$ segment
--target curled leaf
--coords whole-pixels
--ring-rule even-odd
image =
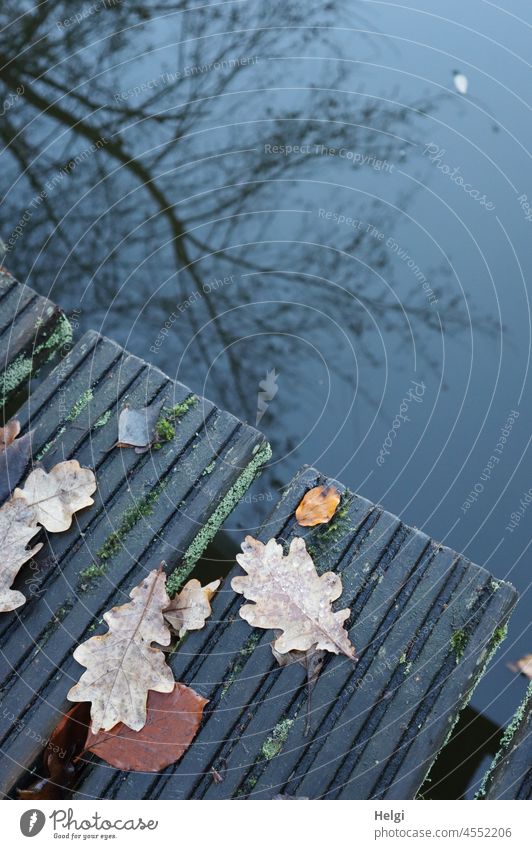
[[[198,630],[204,627],[205,621],[211,614],[210,601],[222,581],[217,580],[203,587],[198,579],[191,579],[171,601],[169,606],[163,612],[165,618],[180,638],[184,635],[186,631]]]
[[[301,526],[310,527],[329,522],[335,513],[341,498],[340,494],[334,486],[319,486],[311,489],[307,492],[296,509],[296,520]]]
[[[121,722],[111,730],[95,734],[90,730],[86,743],[86,750],[95,754],[117,769],[131,771],[158,772],[181,758],[190,745],[200,725],[204,707],[209,702],[191,688],[176,682],[171,692],[150,692],[148,696],[146,724],[138,731],[133,731]]]
[[[28,477],[23,488],[15,490],[14,496],[21,497],[37,511],[37,521],[51,532],[59,532],[67,530],[71,526],[73,514],[79,510],[94,503],[90,496],[96,489],[96,480],[93,472],[89,469],[82,468],[77,460],[69,460],[57,464],[49,473],[41,468],[35,469]]]
[[[29,787],[17,791],[19,798],[28,800],[47,799],[60,799],[65,797],[66,793],[73,785],[80,771],[82,764],[77,758],[85,749],[85,742],[89,731],[90,715],[89,704],[80,702],[63,715],[51,734],[42,754],[42,766],[38,771],[39,776]]]
[[[282,654],[295,650],[305,652],[311,649],[325,650],[337,654],[342,653],[353,659],[356,652],[343,625],[349,614],[349,609],[333,612],[331,604],[343,594],[341,578],[330,571],[319,576],[302,538],[293,539],[287,556],[283,555],[282,547],[273,538],[265,544],[248,536],[242,546],[243,553],[236,556],[237,561],[248,574],[232,578],[232,588],[254,604],[242,606],[240,614],[251,626],[278,630],[283,633],[274,640],[275,650]]]
[[[133,447],[137,453],[143,453],[147,451],[154,440],[157,423],[162,406],[162,402],[157,402],[146,407],[135,409],[126,406],[120,413],[118,424],[118,441],[116,447],[124,448]]]
[[[100,636],[94,636],[76,648],[74,658],[86,668],[78,683],[67,694],[70,701],[92,701],[91,714],[93,733],[102,729],[107,732],[121,721],[135,731],[141,730],[146,721],[146,703],[149,689],[168,694],[174,688],[174,678],[161,650],[152,646],[153,641],[165,647],[172,637],[161,612],[168,606],[169,600],[165,587],[165,573],[160,569],[151,571],[130,594],[131,602],[113,608],[103,615],[110,631]]]

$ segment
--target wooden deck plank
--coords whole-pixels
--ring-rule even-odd
[[[20,285],[2,268],[0,276],[0,401],[3,416],[10,415],[21,398],[29,380],[41,365],[53,357],[58,350],[70,342],[72,334],[69,322],[63,312],[49,300],[40,296],[29,287]]]
[[[270,651],[271,633],[249,627],[237,614],[243,600],[230,590],[230,574],[214,601],[212,618],[203,630],[189,635],[171,660],[174,676],[210,699],[199,734],[180,762],[160,775],[116,772],[95,759],[86,766],[76,798],[269,798],[280,792],[298,796],[337,798],[414,798],[500,637],[517,595],[511,586],[493,581],[489,574],[367,500],[345,491],[337,518],[327,527],[304,529],[295,524],[293,512],[306,490],[320,483],[332,483],[315,470],[306,468],[295,478],[259,535],[264,541],[273,536],[287,542],[295,535],[304,536],[320,573],[331,568],[341,572],[344,592],[337,604],[352,609],[348,626],[361,657],[355,666],[343,657],[329,656],[312,695],[311,735],[305,738],[306,700],[303,669],[297,664],[280,670]],[[214,771],[225,779],[217,783]]]
[[[142,456],[129,449],[115,449],[118,415],[125,402],[138,407],[157,400],[171,407],[191,397],[191,391],[104,338],[90,332],[49,376],[19,414],[24,427],[35,428],[33,451],[48,469],[63,458],[74,458],[95,469],[98,485],[94,506],[78,514],[70,532],[43,536],[47,543],[34,562],[20,572],[15,585],[30,598],[23,607],[1,618],[0,645],[3,660],[1,676],[3,715],[0,720],[3,759],[2,792],[9,797],[39,756],[39,738],[46,739],[67,706],[66,693],[80,671],[72,656],[73,645],[87,638],[105,610],[127,599],[130,590],[148,570],[165,560],[175,579],[186,576],[216,530],[249,485],[270,451],[262,435],[200,397],[177,419],[175,439]],[[35,736],[23,733],[27,728],[35,729]],[[61,401],[53,389],[61,386]]]
[[[532,800],[532,681],[523,700],[512,720],[509,724],[502,738],[500,750],[496,755],[485,777],[477,798],[483,800]]]

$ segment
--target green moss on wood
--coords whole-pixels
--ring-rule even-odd
[[[153,446],[156,450],[161,448],[163,443],[168,442],[175,438],[176,432],[175,423],[190,409],[197,404],[199,400],[198,396],[191,394],[184,401],[170,407],[164,407],[155,427],[155,431],[157,439]]]
[[[91,388],[86,390],[74,404],[70,410],[66,418],[67,422],[74,422],[93,399],[93,393]]]
[[[96,422],[94,423],[93,428],[96,429],[103,427],[107,424],[110,419],[112,415],[112,411],[108,410],[98,418]]]
[[[24,383],[28,380],[32,373],[35,363],[44,355],[45,362],[49,360],[57,350],[72,340],[72,328],[66,316],[61,312],[53,332],[37,345],[33,349],[30,355],[20,354],[3,372],[0,378],[0,386],[1,404],[5,405],[10,396],[20,389]]]
[[[221,693],[223,699],[244,667],[248,657],[253,653],[262,636],[262,631],[256,631],[251,634],[240,651],[225,680]]]
[[[110,559],[121,549],[123,540],[126,536],[142,518],[149,516],[152,512],[159,497],[167,485],[168,480],[163,478],[151,491],[125,511],[123,515],[117,530],[111,533],[97,553],[96,558],[101,561]]]
[[[482,782],[480,789],[476,795],[476,799],[482,799],[486,796],[491,779],[496,768],[502,759],[507,753],[512,743],[514,737],[532,703],[532,680],[528,687],[523,700],[519,706],[511,721],[506,728],[501,738],[500,745],[498,750]]]
[[[463,655],[469,641],[469,634],[463,629],[458,629],[451,634],[450,645],[455,655],[457,663],[459,662]]]
[[[261,751],[261,757],[266,760],[271,760],[279,754],[288,737],[290,729],[294,723],[294,720],[286,718],[277,723],[271,734],[263,744]]]
[[[167,590],[171,596],[180,588],[182,582],[188,575],[203,552],[227,517],[242,498],[264,464],[271,456],[271,449],[268,443],[264,442],[258,446],[258,450],[254,454],[253,458],[241,474],[200,531],[196,536],[184,554],[181,565],[169,575],[167,582]]]
[[[35,649],[35,653],[40,652],[72,609],[74,605],[74,599],[67,599],[63,605],[53,614],[51,619],[41,634]]]

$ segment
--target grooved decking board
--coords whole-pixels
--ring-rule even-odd
[[[3,410],[8,409],[16,397],[21,393],[35,369],[52,357],[57,350],[70,341],[72,336],[70,326],[64,314],[58,307],[29,288],[18,283],[5,270],[0,269],[0,400]]]
[[[523,701],[503,736],[500,750],[497,754],[485,778],[479,797],[481,799],[498,800],[496,799],[528,800],[532,799],[532,682]]]
[[[29,599],[23,607],[0,618],[1,687],[0,742],[2,751],[1,792],[12,797],[15,787],[28,780],[27,771],[35,765],[43,745],[68,705],[65,695],[82,671],[72,657],[73,647],[93,634],[105,610],[126,601],[132,588],[164,559],[170,571],[177,566],[184,578],[224,519],[247,488],[270,452],[262,435],[200,397],[177,420],[175,438],[158,449],[138,456],[132,449],[116,449],[118,414],[126,403],[137,408],[157,400],[173,407],[191,396],[190,390],[96,333],[89,332],[38,388],[18,415],[24,430],[34,428],[33,457],[49,468],[64,459],[75,458],[95,471],[98,484],[94,505],[76,514],[72,529],[62,534],[42,534],[46,546],[19,574],[14,585]],[[102,574],[92,578],[82,574],[94,564],[102,567]],[[98,553],[113,540],[118,542],[106,559]]]
[[[170,661],[175,677],[210,699],[199,733],[179,763],[159,775],[118,772],[95,758],[86,764],[75,798],[270,798],[279,793],[315,798],[412,798],[416,794],[488,660],[517,596],[511,585],[496,582],[483,570],[361,497],[344,490],[340,507],[331,524],[307,530],[295,524],[294,510],[307,489],[330,482],[313,469],[304,469],[292,482],[259,535],[264,542],[273,536],[287,543],[294,535],[304,536],[320,573],[332,569],[341,574],[344,592],[334,607],[352,609],[347,625],[360,655],[356,666],[345,658],[329,655],[312,695],[311,736],[304,737],[307,704],[303,669],[297,664],[279,669],[269,648],[273,633],[252,628],[237,615],[243,600],[230,589],[231,575],[242,573],[237,565],[213,601],[213,614],[204,629],[188,636]],[[459,660],[451,644],[453,634],[462,629],[467,635],[467,645]]]

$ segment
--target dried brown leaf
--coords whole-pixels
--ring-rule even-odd
[[[35,469],[28,477],[23,488],[15,490],[14,495],[24,497],[28,505],[36,509],[38,522],[51,532],[60,532],[70,529],[73,514],[83,508],[95,503],[91,497],[96,489],[96,480],[94,474],[90,469],[82,468],[76,459],[58,463],[49,473],[41,468]]]
[[[340,577],[331,572],[318,576],[314,563],[307,551],[304,540],[300,538],[293,539],[287,556],[283,555],[282,547],[272,538],[266,545],[248,535],[242,546],[243,553],[236,556],[237,561],[248,574],[232,578],[232,588],[256,604],[243,606],[239,613],[251,626],[279,630],[283,632],[275,641],[275,650],[282,654],[295,650],[304,651],[319,649],[354,658],[355,650],[343,625],[349,614],[349,608],[334,613],[330,604],[342,595],[342,583]]]
[[[340,494],[334,486],[319,486],[311,489],[307,492],[299,504],[295,513],[297,522],[302,526],[307,527],[315,526],[319,524],[328,523],[335,513],[341,498]]]
[[[171,601],[169,606],[164,611],[164,617],[181,639],[186,631],[198,630],[204,627],[205,621],[211,614],[211,608],[210,601],[220,585],[221,581],[217,580],[202,587],[200,581],[192,578]]]
[[[2,564],[0,568],[0,612],[9,612],[23,605],[26,600],[24,595],[18,591],[10,588],[22,565],[32,558],[42,547],[42,543],[37,544],[33,549],[27,550],[26,546],[30,541],[40,530],[37,524],[37,512],[35,508],[27,504],[26,500],[20,495],[16,495],[0,508],[0,547],[2,551]]]
[[[42,765],[38,771],[39,776],[29,787],[17,791],[19,798],[28,800],[47,799],[63,799],[75,781],[83,764],[77,759],[85,749],[85,743],[89,731],[90,715],[89,705],[85,703],[78,703],[69,711],[63,715],[51,734],[43,752]]]
[[[74,658],[87,668],[76,685],[67,693],[70,701],[91,701],[92,730],[96,733],[100,730],[108,731],[121,722],[138,732],[146,723],[146,706],[148,691],[153,690],[164,693],[171,692],[174,686],[173,676],[162,651],[151,644],[155,642],[165,646],[169,644],[171,636],[162,612],[170,603],[165,587],[165,573],[160,569],[151,571],[130,594],[131,602],[116,607],[103,615],[109,629],[106,634],[92,637],[75,649]]]
[[[116,768],[129,771],[158,772],[181,758],[190,745],[200,725],[204,708],[208,701],[190,688],[180,683],[176,683],[170,693],[150,692],[148,696],[146,722],[140,731],[133,731],[122,723],[116,726],[112,730],[95,734],[90,731],[86,743],[86,750],[95,754]]]
[[[28,477],[23,489],[15,489],[12,498],[0,508],[0,544],[3,556],[0,572],[0,612],[8,612],[22,605],[26,600],[22,593],[10,588],[20,568],[40,550],[42,543],[29,550],[25,549],[31,539],[38,533],[40,524],[50,531],[63,531],[70,527],[74,512],[93,503],[90,495],[96,488],[95,476],[92,471],[80,467],[76,460],[58,463],[49,474],[42,469],[35,469]]]
[[[3,452],[16,438],[19,435],[21,427],[20,423],[16,418],[7,423],[4,427],[0,427],[0,452]]]
[[[118,441],[116,447],[125,448],[135,448],[136,453],[143,453],[148,450],[154,440],[156,427],[162,407],[162,402],[157,402],[146,407],[135,409],[126,406],[120,413],[118,424]]]
[[[512,663],[508,663],[508,667],[514,672],[518,672],[526,677],[530,680],[532,680],[532,654],[529,654],[516,661]]]

